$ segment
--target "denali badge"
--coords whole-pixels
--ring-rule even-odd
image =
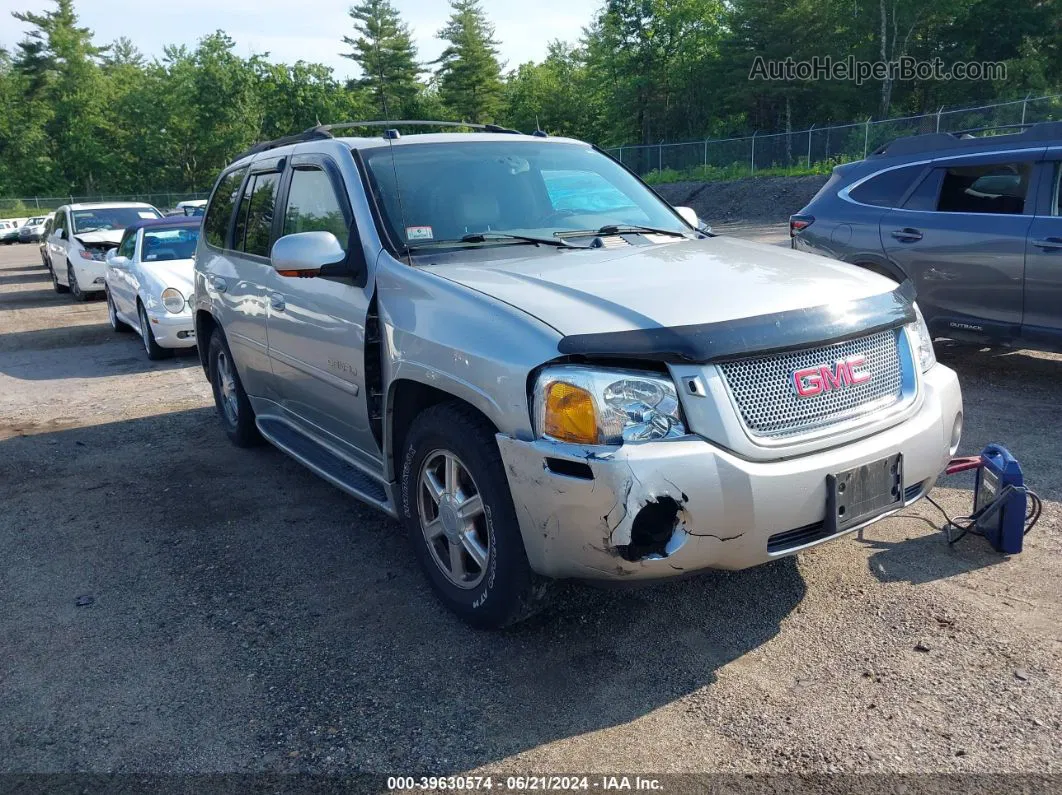
[[[832,367],[826,364],[797,370],[792,373],[792,379],[797,395],[801,397],[810,397],[830,391],[868,382],[872,377],[871,373],[863,368],[866,363],[866,356],[856,355],[836,362]]]

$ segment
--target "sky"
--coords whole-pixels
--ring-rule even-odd
[[[330,65],[339,79],[357,76],[357,65],[338,54],[345,49],[341,36],[354,34],[348,13],[350,0],[205,0],[168,0],[134,4],[128,0],[74,0],[82,25],[94,30],[96,43],[108,43],[121,36],[129,37],[147,57],[161,56],[165,44],[194,44],[199,38],[220,28],[236,41],[240,55],[268,53],[272,61],[290,63],[300,60]],[[536,0],[529,5],[515,0],[482,0],[482,6],[495,26],[501,57],[509,69],[529,60],[541,60],[551,39],[575,41],[603,0]],[[393,0],[413,32],[422,63],[438,57],[444,45],[434,36],[445,24],[450,9],[446,0]],[[11,50],[24,34],[25,26],[10,16],[12,11],[42,11],[53,6],[46,0],[0,0],[0,47]]]

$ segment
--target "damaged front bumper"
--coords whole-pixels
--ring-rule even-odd
[[[930,490],[951,456],[957,420],[962,412],[961,394],[954,372],[938,364],[924,376],[922,402],[916,413],[900,424],[851,444],[803,456],[769,462],[749,462],[698,437],[606,447],[586,447],[544,440],[523,441],[499,434],[498,440],[530,565],[539,574],[560,578],[612,579],[667,578],[706,568],[741,569],[789,555],[857,529],[826,535],[826,477],[898,453],[903,453],[906,503],[914,502]]]

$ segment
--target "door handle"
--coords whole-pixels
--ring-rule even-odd
[[[1049,238],[1032,241],[1034,246],[1047,250],[1062,250],[1062,238],[1056,237],[1051,237]]]
[[[892,237],[902,242],[914,242],[922,239],[923,235],[920,230],[912,228],[904,228],[891,231]]]
[[[225,280],[220,277],[214,276],[211,279],[211,285],[216,291],[220,293],[224,293],[227,288],[227,284]]]
[[[270,296],[270,304],[271,308],[277,311],[284,311],[286,304],[283,296],[278,293],[272,293]]]

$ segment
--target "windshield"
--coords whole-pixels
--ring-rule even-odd
[[[25,225],[28,226],[35,226],[43,224],[45,221],[45,217],[36,217],[28,220]]]
[[[121,230],[139,220],[160,218],[161,216],[151,207],[113,207],[111,208],[96,208],[85,210],[77,210],[72,212],[74,233],[79,234],[96,231]]]
[[[198,227],[183,227],[177,228],[154,227],[145,230],[143,236],[141,261],[147,263],[191,258],[194,254],[200,231]]]
[[[691,232],[672,210],[623,167],[584,144],[568,144],[516,139],[512,141],[468,141],[449,143],[405,144],[362,151],[391,237],[397,244],[413,246],[460,240],[464,236],[488,232],[560,239],[579,232],[594,232],[606,226],[641,226],[682,234]],[[395,172],[402,193],[395,190]],[[504,240],[482,241],[497,244]]]

